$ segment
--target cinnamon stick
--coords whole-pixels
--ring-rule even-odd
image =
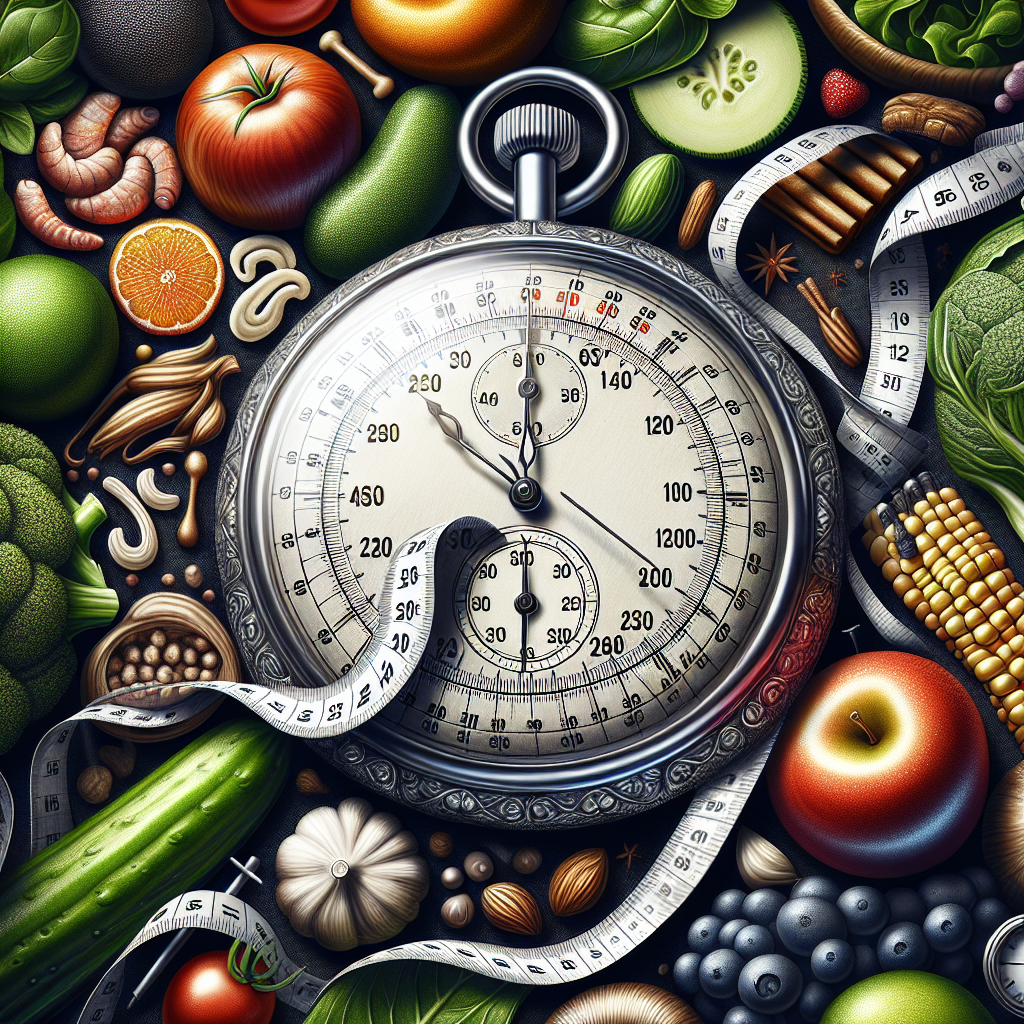
[[[833,202],[861,222],[865,222],[877,211],[877,206],[869,199],[858,192],[820,162],[815,160],[795,173],[813,185]]]
[[[923,168],[924,162],[922,157],[916,150],[900,141],[881,134],[871,136],[871,141],[884,149],[908,169],[912,175],[916,175]]]
[[[910,172],[901,162],[891,155],[887,151],[866,138],[855,138],[844,144],[846,148],[853,152],[894,186],[899,186],[908,177]]]
[[[844,236],[851,234],[856,231],[858,224],[857,220],[799,175],[793,174],[778,182],[778,187],[784,192],[834,230]]]
[[[762,203],[815,241],[831,254],[838,254],[849,240],[826,224],[776,185],[767,191],[761,198]]]
[[[841,146],[822,156],[821,161],[876,204],[882,204],[890,192],[892,187],[889,181],[864,162],[854,153]]]
[[[797,285],[798,290],[817,313],[821,330],[825,341],[838,357],[851,367],[856,367],[863,359],[863,351],[852,327],[838,307],[830,307],[813,278],[809,277]]]

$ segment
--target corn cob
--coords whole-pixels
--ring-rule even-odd
[[[929,473],[910,479],[890,503],[881,503],[864,519],[862,540],[872,560],[905,604],[946,646],[983,685],[998,713],[1024,751],[1024,598],[1024,588],[1006,566],[1005,555],[953,487],[937,488]]]

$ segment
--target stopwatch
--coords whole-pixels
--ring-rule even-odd
[[[624,115],[610,94],[571,71],[530,67],[491,84],[470,103],[460,124],[459,159],[470,186],[514,221],[454,231],[409,247],[349,280],[299,323],[267,360],[243,399],[230,437],[218,487],[218,549],[228,614],[248,671],[265,686],[323,687],[349,672],[376,627],[387,568],[409,537],[434,524],[471,516],[493,528],[452,527],[438,546],[435,608],[425,653],[400,695],[357,731],[311,743],[336,766],[363,784],[428,813],[477,823],[558,828],[640,812],[694,787],[771,731],[816,659],[833,617],[840,571],[841,481],[830,432],[811,388],[778,343],[718,287],[661,249],[609,231],[557,222],[602,194],[625,164],[628,136]],[[608,143],[591,175],[565,195],[556,195],[557,175],[579,156],[579,124],[568,112],[541,103],[515,107],[497,121],[494,153],[516,182],[511,191],[485,168],[478,145],[482,120],[511,91],[535,84],[564,89],[589,102],[601,117]]]
[[[997,928],[986,944],[983,959],[983,972],[989,991],[998,1004],[1018,1017],[1024,1017],[1024,916],[1013,916]]]

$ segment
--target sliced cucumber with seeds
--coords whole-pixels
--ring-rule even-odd
[[[807,81],[807,63],[803,40],[790,14],[774,0],[749,0],[724,19],[712,22],[704,47],[685,65],[634,84],[630,90],[633,103],[644,124],[659,140],[689,155],[716,158],[736,157],[764,148],[790,124],[802,101]]]

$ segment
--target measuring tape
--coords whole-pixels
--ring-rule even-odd
[[[277,998],[307,1014],[323,990],[336,979],[367,966],[405,960],[441,962],[499,980],[533,986],[559,984],[586,979],[621,959],[648,938],[679,908],[715,860],[761,774],[778,730],[742,761],[700,790],[645,876],[620,906],[590,930],[559,943],[527,950],[460,940],[427,940],[404,944],[373,954],[351,965],[328,981],[303,972],[292,984],[278,991]],[[122,990],[127,956],[150,939],[185,928],[204,928],[244,941],[263,954],[268,967],[275,967],[274,981],[283,980],[299,968],[282,951],[281,944],[267,920],[239,897],[211,890],[195,890],[173,898],[155,913],[100,980],[78,1018],[78,1024],[107,1024],[112,1020]]]
[[[884,495],[903,484],[924,453],[920,435],[903,431],[914,412],[925,368],[930,309],[928,267],[920,234],[976,217],[1024,191],[1024,123],[984,133],[976,141],[974,154],[920,182],[895,204],[880,233],[870,262],[871,344],[868,365],[859,396],[852,396],[839,380],[817,345],[748,286],[737,268],[737,244],[744,220],[760,197],[775,184],[837,146],[855,138],[878,133],[859,126],[837,125],[806,133],[773,151],[739,179],[720,205],[709,232],[708,249],[717,278],[736,299],[840,390],[846,407],[836,438],[860,463],[844,469],[850,525],[857,525]]]

